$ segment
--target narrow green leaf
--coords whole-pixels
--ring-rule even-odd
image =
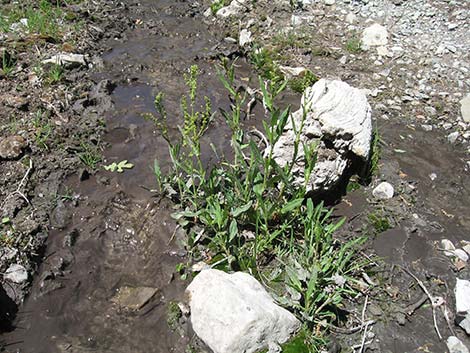
[[[304,199],[303,198],[300,198],[289,201],[286,205],[285,204],[282,208],[280,212],[284,214],[298,208],[302,205]]]
[[[238,232],[238,228],[237,223],[235,219],[233,219],[230,224],[229,229],[229,240],[230,242],[237,236]]]
[[[250,201],[244,205],[241,206],[232,211],[231,214],[233,217],[237,217],[241,214],[244,213],[250,209],[253,203],[250,199]]]

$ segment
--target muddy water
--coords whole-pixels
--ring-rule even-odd
[[[70,222],[65,229],[52,231],[43,263],[33,285],[32,293],[19,312],[15,330],[4,337],[8,351],[41,352],[185,352],[191,339],[191,332],[172,332],[167,323],[168,302],[181,299],[186,283],[174,277],[175,266],[184,260],[185,253],[178,244],[174,223],[171,219],[172,206],[163,200],[157,200],[149,189],[155,188],[155,178],[151,168],[156,157],[165,164],[168,159],[167,147],[153,125],[142,118],[144,112],[154,112],[153,99],[157,91],[165,92],[171,134],[177,130],[180,93],[185,91],[182,73],[192,64],[198,64],[204,78],[199,93],[209,96],[213,105],[218,107],[228,104],[221,102],[227,99],[214,73],[210,49],[217,42],[194,13],[190,4],[171,1],[149,1],[140,3],[128,1],[130,20],[141,24],[123,34],[125,39],[109,43],[113,49],[104,54],[105,71],[97,75],[97,80],[108,79],[118,83],[112,94],[114,108],[106,117],[107,134],[104,138],[109,147],[103,152],[106,164],[126,159],[134,164],[134,168],[121,174],[102,171],[84,181],[79,181],[76,175],[70,177],[66,185],[74,191],[75,202],[68,201]],[[122,287],[153,288],[157,291],[138,311],[116,303],[116,296]],[[215,125],[207,138],[220,148],[226,143],[223,129]]]
[[[444,134],[436,132],[425,132],[415,127],[392,122],[381,122],[379,127],[384,143],[380,179],[391,182],[399,194],[393,202],[388,202],[384,214],[397,220],[395,227],[377,235],[371,235],[370,247],[384,262],[384,272],[381,276],[384,287],[397,292],[396,297],[385,296],[372,299],[380,307],[378,321],[374,326],[375,337],[380,342],[376,345],[380,352],[447,352],[445,342],[439,340],[433,324],[431,307],[425,305],[408,317],[399,314],[405,307],[418,301],[424,294],[412,277],[399,269],[406,268],[427,284],[433,296],[443,296],[451,313],[456,309],[453,294],[456,278],[470,279],[468,267],[458,272],[447,257],[440,252],[438,241],[447,237],[458,247],[463,239],[469,242],[470,226],[470,176],[466,164],[468,158],[465,152],[457,146],[448,144]],[[345,231],[361,233],[367,223],[367,215],[381,209],[383,205],[374,203],[371,194],[372,186],[346,195],[342,203],[338,205],[337,212],[351,220],[345,227]],[[455,334],[468,345],[470,341],[459,328],[453,327],[454,333],[450,330],[442,313],[438,307],[438,326],[444,339]],[[434,172],[437,176],[434,180],[430,177]]]
[[[215,75],[213,67],[221,38],[216,38],[202,22],[191,5],[185,2],[163,1],[144,1],[138,3],[128,0],[130,20],[137,25],[124,33],[123,39],[110,42],[112,49],[104,54],[105,70],[96,77],[119,82],[112,95],[114,108],[106,117],[108,147],[104,152],[106,164],[128,159],[135,167],[120,174],[102,171],[82,182],[72,175],[67,183],[75,192],[75,202],[67,201],[70,211],[70,221],[65,229],[52,231],[44,261],[34,283],[32,293],[20,311],[15,330],[5,337],[10,352],[184,352],[192,336],[191,332],[173,332],[166,323],[167,306],[170,301],[180,299],[186,284],[173,276],[175,265],[184,260],[184,254],[174,235],[175,225],[170,217],[171,205],[155,198],[149,190],[154,187],[153,160],[168,161],[166,145],[154,126],[142,118],[142,113],[154,111],[153,98],[156,92],[165,91],[171,133],[176,133],[180,96],[185,90],[182,74],[191,64],[197,64],[202,71],[200,93],[209,97],[214,107],[228,106],[227,98]],[[456,242],[468,237],[470,226],[470,185],[467,171],[463,170],[465,158],[463,153],[445,143],[441,135],[386,122],[380,127],[385,141],[382,176],[396,185],[411,184],[414,188],[414,207],[397,208],[397,213],[412,209],[421,221],[404,221],[397,227],[375,237],[372,245],[379,256],[391,264],[418,266],[418,273],[430,273],[446,280],[452,287],[455,276],[448,261],[436,251],[432,241],[446,237]],[[437,342],[427,312],[419,312],[413,322],[405,326],[387,322],[381,329],[381,351],[401,352],[414,351],[429,342],[431,352],[444,352],[442,343]],[[119,289],[125,287],[152,287],[157,291],[140,310],[131,310],[116,304],[114,299]],[[339,213],[351,217],[366,211],[368,191],[363,189],[345,197],[349,201],[338,206]],[[208,132],[207,140],[223,150],[227,143],[227,132],[223,124],[216,122]],[[432,172],[438,175],[434,182],[428,177]]]

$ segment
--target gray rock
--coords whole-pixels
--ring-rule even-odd
[[[388,34],[387,29],[383,26],[379,24],[375,23],[364,30],[362,36],[362,43],[363,49],[367,50],[369,47],[378,46],[383,46],[387,45],[388,41]]]
[[[158,291],[158,289],[150,287],[134,287],[124,286],[119,288],[115,296],[110,300],[122,308],[126,308],[132,310],[139,310],[152,299]]]
[[[392,185],[390,183],[386,182],[382,182],[375,188],[374,189],[372,193],[375,198],[380,200],[384,200],[391,199],[394,195],[394,189]]]
[[[51,225],[55,228],[60,229],[64,229],[69,223],[71,221],[72,215],[69,209],[62,200],[59,200],[56,207],[55,208],[52,213],[51,218]]]
[[[18,284],[22,284],[28,280],[28,273],[25,267],[21,265],[17,264],[12,264],[6,271],[4,275],[4,279]]]
[[[446,342],[449,353],[469,353],[469,351],[465,345],[456,337],[454,336],[449,336]]]
[[[26,140],[22,137],[17,135],[13,135],[0,140],[0,158],[5,159],[16,159],[20,157],[27,145]]]
[[[293,119],[297,128],[301,126],[304,117],[303,129],[300,133],[300,143],[297,158],[293,167],[296,185],[303,185],[305,181],[305,154],[302,143],[306,145],[317,144],[317,161],[307,184],[308,191],[329,190],[337,184],[350,162],[351,153],[365,160],[369,158],[372,128],[371,109],[364,93],[360,90],[352,87],[344,82],[321,79],[311,87],[307,88],[302,97],[300,109],[293,114],[278,142],[273,149],[273,158],[282,166],[292,163],[294,152],[294,142],[296,138],[292,122]]]
[[[469,260],[469,256],[468,255],[465,251],[466,250],[460,249],[456,249],[454,252],[455,256],[464,262],[467,262]]]
[[[451,257],[454,256],[454,253],[456,249],[455,246],[450,240],[446,239],[442,239],[441,242],[441,247],[445,256]]]
[[[188,287],[186,292],[188,296],[191,313],[191,320],[192,326],[197,335],[216,353],[250,353],[285,342],[299,329],[301,324],[291,313],[275,304],[273,300],[260,283],[248,274],[240,272],[230,274],[217,270],[211,269],[202,271],[192,282]]]
[[[467,334],[470,334],[470,281],[466,280],[457,279],[455,290],[456,304],[456,319],[457,324],[465,330]]]
[[[457,140],[459,136],[460,135],[458,131],[456,131],[454,132],[449,134],[447,137],[448,142],[452,144],[456,143]]]
[[[357,16],[353,13],[348,13],[345,18],[345,21],[350,24],[354,24],[357,20]]]
[[[463,119],[466,123],[470,123],[470,94],[467,94],[460,102],[461,110],[461,114]]]

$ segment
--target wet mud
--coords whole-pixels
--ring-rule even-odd
[[[200,65],[201,73],[200,94],[210,97],[213,107],[227,107],[227,97],[213,69],[218,53],[231,51],[230,45],[220,48],[222,34],[204,24],[198,9],[189,2],[159,1],[143,1],[139,3],[127,0],[127,10],[124,14],[134,25],[122,33],[122,37],[106,44],[114,48],[103,55],[104,69],[96,75],[96,80],[108,79],[117,84],[110,95],[114,106],[106,113],[105,164],[127,160],[135,166],[121,174],[101,171],[87,178],[71,175],[64,186],[73,190],[72,199],[65,200],[67,225],[50,233],[43,262],[34,281],[31,294],[19,311],[12,331],[2,336],[9,352],[185,352],[194,337],[190,329],[173,332],[167,321],[169,303],[182,299],[186,283],[175,276],[175,266],[184,260],[185,254],[174,222],[171,218],[172,204],[157,197],[151,190],[156,185],[152,167],[154,158],[168,163],[167,145],[153,124],[141,118],[143,113],[154,112],[153,99],[157,92],[164,91],[173,133],[177,129],[180,96],[185,90],[182,74],[192,64]],[[446,238],[456,243],[468,239],[470,228],[470,191],[469,172],[465,168],[465,154],[458,147],[446,144],[444,134],[426,132],[392,121],[379,123],[384,143],[380,178],[393,182],[403,196],[387,212],[393,216],[393,228],[371,236],[370,247],[384,261],[389,285],[408,291],[414,280],[398,270],[396,266],[411,268],[417,275],[442,279],[448,286],[447,294],[451,293],[456,275],[449,259],[436,250],[435,241]],[[429,352],[444,352],[446,346],[436,339],[429,307],[420,309],[403,324],[396,321],[393,307],[388,314],[382,309],[376,332],[378,352],[419,352],[425,346]],[[382,205],[370,203],[370,186],[347,194],[337,208],[336,215],[349,218],[343,232],[361,233],[369,212]],[[124,288],[151,288],[153,295],[131,308],[116,299]],[[208,132],[207,139],[222,151],[227,143],[225,126],[216,121]],[[422,295],[416,285],[408,302],[412,302]],[[438,175],[434,181],[428,176],[433,173]],[[293,96],[286,96],[285,101],[294,101]],[[245,124],[258,124],[255,118]],[[468,269],[459,274],[468,277]],[[445,332],[445,322],[439,319]],[[449,297],[449,307],[454,307]]]

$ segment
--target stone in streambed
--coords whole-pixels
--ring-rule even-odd
[[[113,302],[123,308],[126,308],[132,310],[138,310],[145,306],[149,301],[158,291],[158,289],[150,287],[134,287],[124,286],[119,289],[116,295],[112,298],[112,302]]]
[[[22,284],[28,280],[28,273],[25,267],[21,265],[17,264],[12,264],[6,271],[4,275],[4,279],[18,284]]]
[[[449,348],[449,353],[469,353],[469,351],[465,345],[456,337],[455,336],[451,336],[447,339],[446,343],[448,350]]]
[[[373,196],[377,199],[381,200],[385,200],[390,199],[394,196],[394,189],[392,185],[390,183],[386,182],[381,182],[372,192]]]
[[[197,335],[216,353],[252,353],[267,347],[272,347],[285,342],[299,329],[301,324],[291,313],[277,305],[261,284],[253,277],[248,274],[241,272],[230,274],[215,269],[208,269],[201,272],[188,287],[186,292],[189,299],[192,326]]]
[[[292,122],[293,119],[297,128],[301,125],[304,117],[303,129],[300,133],[300,142],[296,160],[292,169],[295,184],[302,186],[305,182],[305,152],[302,145],[316,146],[317,157],[315,165],[307,183],[307,191],[327,191],[332,189],[339,183],[348,167],[353,164],[352,156],[360,157],[356,159],[365,161],[369,159],[372,131],[371,108],[364,93],[342,81],[321,79],[312,86],[306,89],[301,100],[301,108],[292,114],[278,142],[273,149],[273,159],[282,167],[292,162],[295,149],[294,143],[296,136]]]
[[[465,330],[467,334],[470,334],[470,281],[466,280],[457,279],[455,290],[456,304],[456,316],[455,320],[457,324]]]

